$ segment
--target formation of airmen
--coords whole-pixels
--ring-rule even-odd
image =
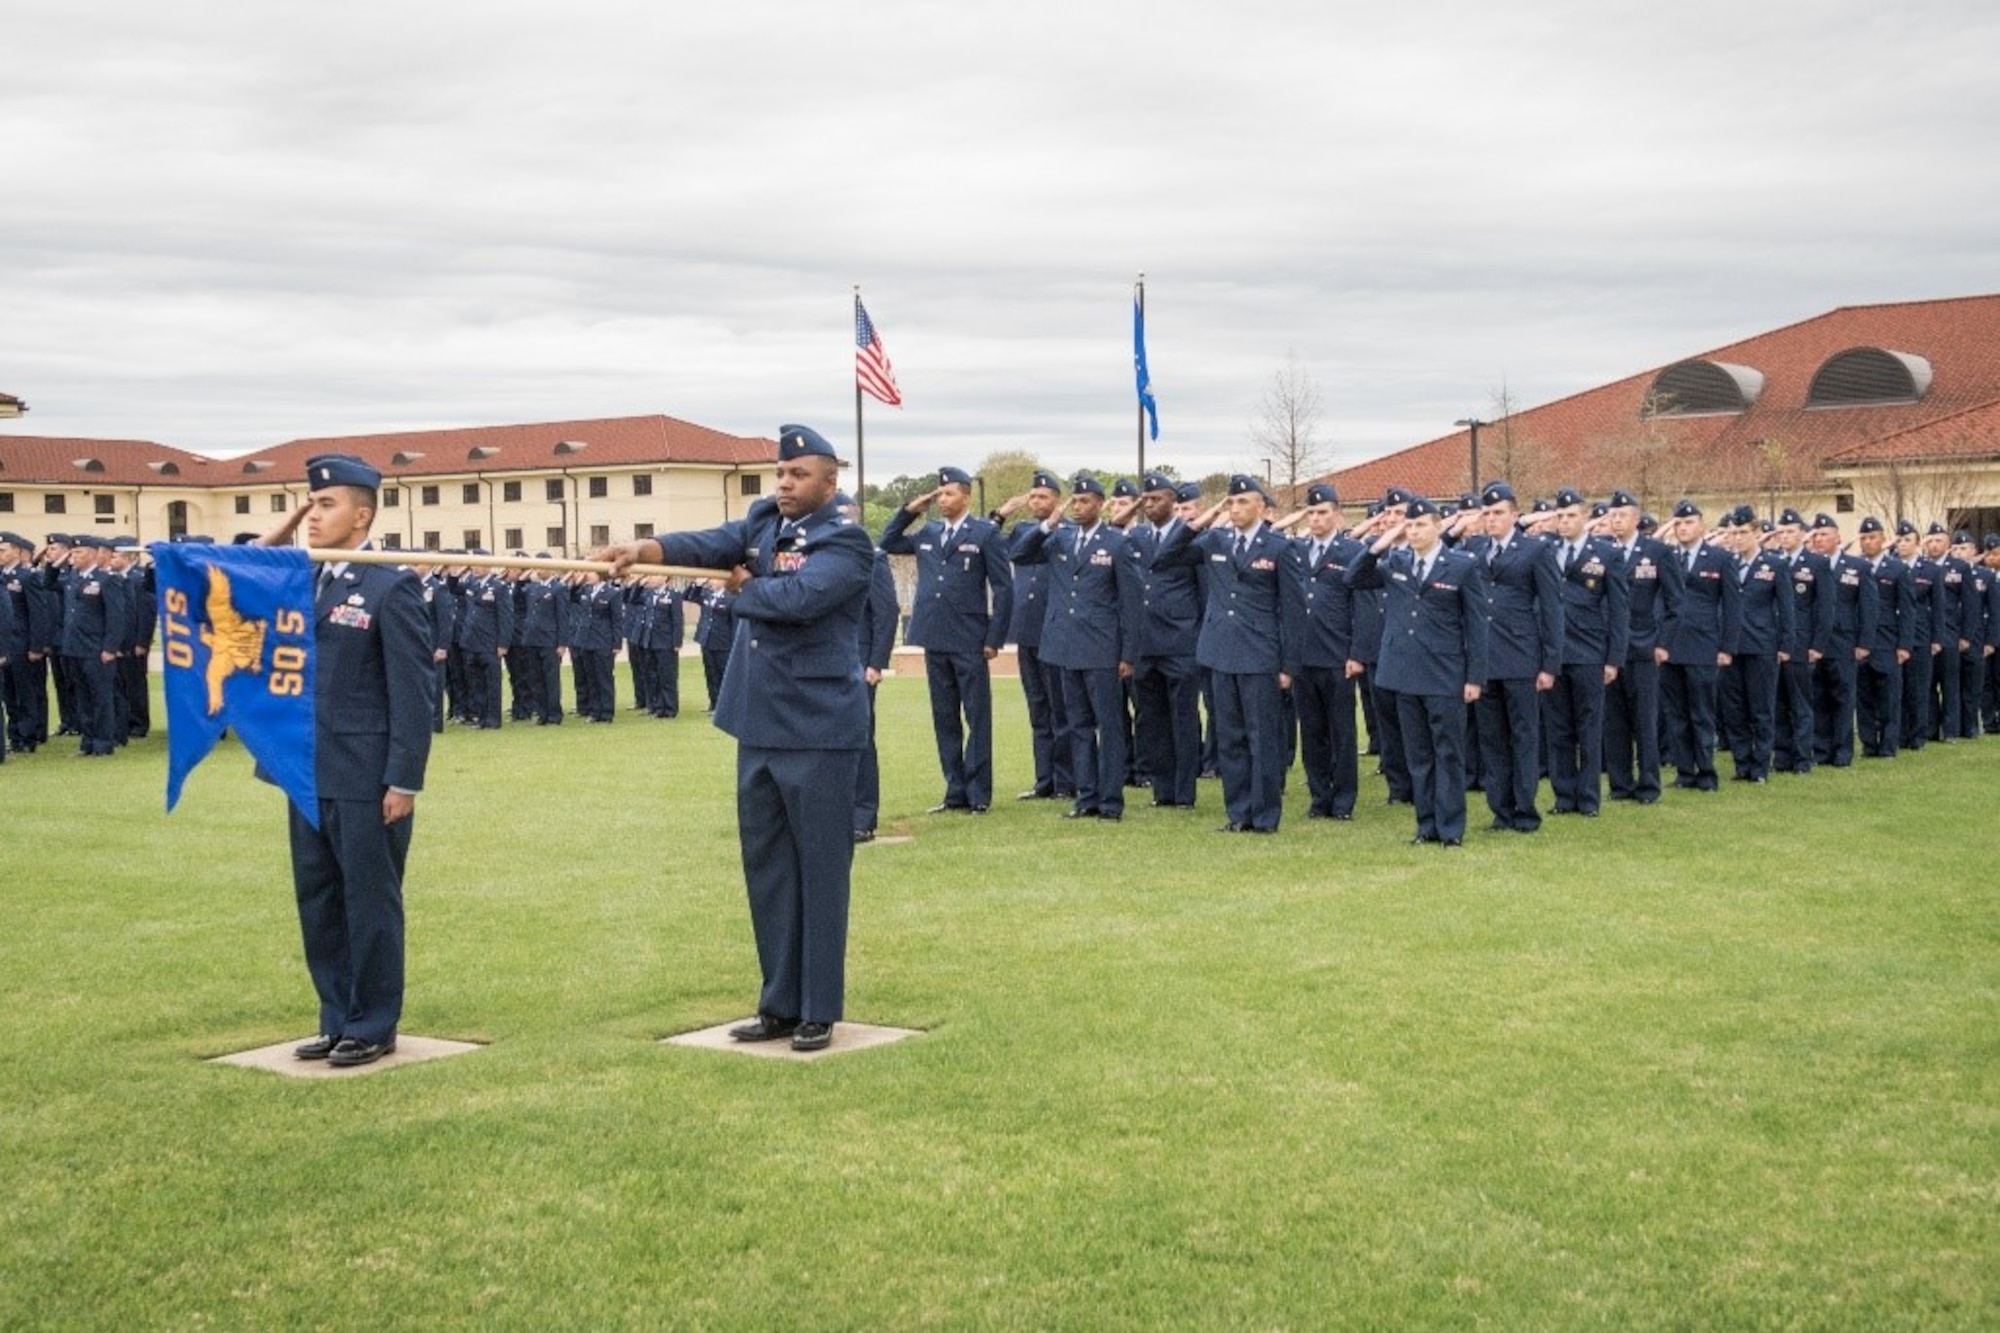
[[[909,641],[924,648],[945,792],[931,812],[984,813],[993,797],[991,711],[985,660],[1013,641],[1033,735],[1034,784],[1018,799],[1066,801],[1065,819],[1122,820],[1127,787],[1150,788],[1152,807],[1193,808],[1198,777],[1220,777],[1228,833],[1275,833],[1288,771],[1299,761],[1309,790],[1308,819],[1352,820],[1358,800],[1359,712],[1393,804],[1413,807],[1417,843],[1462,844],[1468,791],[1483,792],[1494,831],[1534,834],[1546,815],[1596,817],[1603,801],[1658,802],[1667,768],[1677,789],[1717,791],[1719,752],[1743,783],[1973,738],[2000,727],[2000,538],[1865,518],[1848,544],[1831,516],[1732,509],[1710,526],[1696,502],[1683,499],[1661,525],[1624,489],[1595,504],[1570,487],[1525,506],[1504,481],[1441,503],[1394,487],[1351,527],[1331,486],[1311,485],[1300,510],[1284,516],[1256,478],[1237,474],[1218,503],[1161,472],[1105,487],[1087,472],[1064,483],[1046,471],[984,518],[969,514],[970,476],[943,467],[937,488],[913,499],[886,525],[880,549],[917,561]]]
[[[154,636],[154,572],[134,539],[51,533],[39,553],[30,540],[11,532],[0,532],[0,681],[0,709],[5,715],[4,743],[0,743],[0,762],[10,752],[30,755],[56,738],[77,737],[76,757],[105,757],[151,729],[148,661]],[[49,702],[51,682],[57,700],[52,720]]]

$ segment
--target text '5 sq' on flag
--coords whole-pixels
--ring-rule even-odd
[[[902,400],[888,356],[858,294],[855,298],[856,372],[858,386],[879,401],[892,406],[901,406]]]
[[[315,767],[314,634],[314,565],[303,549],[156,543],[150,547],[155,563],[169,737],[167,808],[173,810],[186,777],[212,750],[225,729],[233,728],[264,774],[280,787],[313,827],[319,826]]]

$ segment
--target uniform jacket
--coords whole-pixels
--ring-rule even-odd
[[[1040,527],[1040,522],[1031,518],[1018,523],[1006,539],[1008,557],[1013,566],[1014,581],[1008,638],[1019,647],[1038,650],[1046,617],[1048,574],[1047,563],[1019,564],[1016,553],[1031,531]]]
[[[748,747],[773,749],[855,750],[868,744],[870,715],[858,648],[875,562],[869,537],[831,502],[799,520],[793,535],[780,540],[782,517],[772,497],[756,501],[745,517],[703,532],[657,536],[666,563],[721,570],[744,566],[754,575],[734,596],[735,635],[714,718],[716,725]]]
[[[1371,548],[1360,553],[1345,576],[1353,589],[1381,588],[1385,591],[1382,640],[1375,679],[1379,687],[1404,694],[1459,697],[1467,683],[1483,687],[1488,679],[1487,655],[1489,610],[1483,561],[1474,555],[1440,545],[1433,549],[1434,564],[1420,586],[1417,577],[1414,549],[1400,547],[1379,558]]]
[[[348,565],[315,600],[315,772],[321,799],[377,801],[390,786],[414,793],[422,790],[432,734],[432,639],[420,583],[414,574],[387,566]]]
[[[1630,582],[1618,545],[1606,539],[1586,537],[1573,567],[1567,560],[1567,544],[1559,541],[1553,547],[1563,608],[1563,636],[1560,658],[1564,665],[1608,665],[1622,668],[1627,663],[1631,621]]]
[[[466,577],[462,583],[461,621],[459,627],[459,644],[467,652],[492,652],[511,643],[513,628],[513,599],[511,587],[506,581],[495,576]]]
[[[130,598],[129,590],[121,576],[100,568],[95,568],[86,573],[73,575],[69,586],[61,643],[62,655],[77,657],[96,657],[102,653],[118,651],[125,638]]]
[[[1822,556],[1802,548],[1787,564],[1793,585],[1794,625],[1792,644],[1787,650],[1795,662],[1807,661],[1812,650],[1824,655],[1832,653],[1835,593],[1831,564]]]
[[[1042,660],[1056,667],[1076,670],[1115,669],[1120,662],[1133,663],[1143,639],[1140,622],[1143,614],[1142,596],[1133,561],[1125,555],[1127,536],[1102,520],[1079,547],[1082,532],[1074,523],[1064,522],[1053,531],[1037,523],[1016,549],[1020,564],[1045,564],[1048,570],[1048,603],[1039,650]]]
[[[891,658],[899,615],[899,607],[893,575],[886,554],[878,550],[873,557],[866,609],[860,626],[860,653],[863,667],[882,671],[887,669]]]
[[[1971,566],[1960,558],[1947,554],[1938,564],[1940,568],[1939,583],[1941,598],[1938,614],[1941,631],[1940,642],[1947,651],[1957,651],[1957,639],[1967,636],[1964,629],[1969,620],[1976,622],[1979,615],[1979,594]]]
[[[435,575],[419,575],[422,597],[426,607],[432,652],[448,649],[454,641],[458,600],[445,580]]]
[[[519,613],[517,640],[523,647],[540,648],[554,648],[563,642],[567,600],[564,587],[554,582],[525,576],[517,585],[517,606]]]
[[[685,615],[683,595],[677,588],[664,585],[652,591],[654,625],[650,645],[655,652],[664,651],[678,652],[685,638]]]
[[[1791,569],[1781,555],[1770,551],[1758,551],[1747,564],[1738,563],[1741,626],[1736,652],[1741,655],[1774,656],[1780,652],[1791,653],[1796,637],[1796,609]]]
[[[932,652],[971,655],[1004,645],[1010,625],[1013,594],[1013,571],[998,526],[989,520],[966,515],[947,544],[945,523],[935,519],[913,534],[907,531],[917,516],[899,508],[882,533],[881,549],[892,555],[915,555],[917,569],[908,642]]]
[[[1874,638],[1878,608],[1878,596],[1874,580],[1866,562],[1851,554],[1840,554],[1831,558],[1830,578],[1834,588],[1833,597],[1834,606],[1829,655],[1851,660],[1854,647],[1867,645]]]
[[[1871,574],[1875,582],[1877,610],[1874,632],[1864,643],[1873,657],[1884,654],[1892,661],[1898,650],[1912,650],[1918,641],[1918,614],[1913,583],[1908,565],[1895,555],[1885,551],[1879,561],[1869,562],[1863,557],[1863,565],[1872,565]]]
[[[703,651],[727,654],[733,644],[735,624],[733,609],[735,596],[720,588],[698,587],[690,591],[688,598],[703,608],[696,632],[696,643]]]
[[[1284,623],[1288,631],[1284,670],[1298,676],[1304,667],[1343,668],[1354,655],[1354,604],[1370,595],[1350,588],[1345,577],[1346,569],[1364,549],[1361,543],[1335,533],[1318,563],[1312,560],[1313,540],[1309,537],[1292,540],[1286,548],[1286,593],[1292,602]]]
[[[1558,671],[1562,659],[1564,607],[1560,575],[1549,545],[1540,538],[1518,533],[1502,548],[1490,541],[1475,549],[1469,542],[1466,549],[1483,563],[1490,614],[1488,661],[1489,679],[1520,679]]]
[[[1193,658],[1196,654],[1204,614],[1197,570],[1184,564],[1164,565],[1157,558],[1172,530],[1185,528],[1185,523],[1175,518],[1166,533],[1151,524],[1138,525],[1127,531],[1126,551],[1139,580],[1141,605],[1140,640],[1134,658]]]
[[[1928,652],[1928,646],[1941,644],[1942,608],[1943,597],[1940,582],[1942,570],[1938,563],[1926,555],[1918,554],[1914,560],[1909,561],[1918,650]]]
[[[570,591],[572,620],[571,644],[575,650],[613,652],[617,650],[624,631],[624,591],[619,585],[604,583],[573,586]]]
[[[1156,560],[1161,564],[1205,567],[1208,585],[1196,656],[1201,667],[1232,674],[1276,674],[1284,670],[1284,643],[1291,609],[1285,591],[1288,540],[1263,524],[1254,530],[1241,554],[1237,553],[1238,529],[1222,524],[1198,533],[1181,524],[1168,537]]]
[[[1668,558],[1683,564],[1684,583],[1682,599],[1671,631],[1665,641],[1671,663],[1686,666],[1715,666],[1718,654],[1737,652],[1741,629],[1741,587],[1738,577],[1738,563],[1731,553],[1704,540],[1696,547],[1692,569],[1686,567],[1684,549],[1671,549]]]

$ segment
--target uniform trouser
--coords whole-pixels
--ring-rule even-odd
[[[1479,709],[1478,704],[1467,704],[1464,740],[1465,769],[1469,787],[1483,789],[1485,777],[1480,734]]]
[[[878,823],[880,800],[880,779],[879,758],[876,743],[876,685],[868,685],[869,731],[867,745],[859,752],[853,809],[852,830],[874,832]]]
[[[653,661],[650,646],[627,641],[626,652],[634,694],[633,709],[638,710],[650,709],[653,695]]]
[[[1985,673],[1981,712],[1983,728],[1987,734],[2000,733],[2000,655],[1985,657]]]
[[[1814,707],[1815,757],[1818,762],[1846,766],[1852,759],[1858,664],[1851,648],[1841,648],[1816,663],[1814,673]]]
[[[679,705],[679,654],[673,647],[656,647],[646,651],[652,662],[650,677],[652,687],[649,709],[654,715],[669,718],[677,716]]]
[[[1894,649],[1884,652],[1877,650],[1860,668],[1857,674],[1857,726],[1860,743],[1864,755],[1875,757],[1893,757],[1897,751],[1901,727],[1901,672]]]
[[[1362,675],[1354,678],[1355,690],[1360,704],[1362,725],[1367,737],[1364,753],[1373,756],[1382,754],[1381,734],[1374,691],[1371,686],[1372,667],[1364,669]]]
[[[1533,677],[1490,680],[1475,706],[1485,799],[1495,818],[1514,830],[1535,831],[1542,821],[1537,805],[1541,765],[1540,696]]]
[[[124,711],[122,736],[146,736],[151,728],[151,717],[148,660],[145,652],[134,650],[122,656],[118,665]]]
[[[502,682],[501,661],[495,649],[477,650],[467,649],[465,655],[469,714],[481,727],[498,728],[502,721]]]
[[[1549,748],[1549,776],[1556,810],[1594,814],[1600,809],[1606,688],[1602,663],[1564,665],[1556,675],[1554,687],[1543,695],[1544,729]]]
[[[1713,664],[1667,663],[1662,674],[1662,699],[1671,760],[1677,769],[1676,786],[1714,791],[1717,785],[1714,757],[1719,668]]]
[[[540,682],[538,677],[530,668],[529,656],[523,645],[513,644],[504,660],[504,666],[508,689],[509,715],[513,721],[526,721],[537,715],[539,711],[537,696]]]
[[[1720,706],[1738,779],[1755,780],[1769,777],[1775,747],[1779,668],[1776,654],[1735,654],[1730,667],[1721,672]]]
[[[319,800],[320,828],[315,831],[294,806],[288,806],[292,866],[307,967],[319,1000],[319,1032],[367,1042],[385,1042],[395,1038],[403,1005],[405,924],[402,885],[415,816],[384,826],[380,800]]]
[[[1061,674],[1070,766],[1076,785],[1075,810],[1123,814],[1123,783],[1127,769],[1123,732],[1119,719],[1125,697],[1116,668],[1063,669]]]
[[[1207,668],[1198,668],[1203,714],[1203,727],[1201,747],[1201,774],[1214,775],[1219,771],[1218,744],[1216,729],[1216,708],[1213,672]]]
[[[844,1016],[844,972],[853,845],[852,823],[860,750],[767,749],[742,745],[738,751],[737,800],[741,854],[762,979],[758,1011],[783,1019],[832,1024]]]
[[[448,649],[445,666],[447,711],[451,717],[466,721],[474,720],[465,649],[455,644]]]
[[[1467,815],[1464,743],[1467,711],[1461,695],[1417,695],[1384,691],[1377,708],[1391,700],[1398,711],[1398,721],[1407,763],[1419,837],[1449,841],[1463,841]]]
[[[443,733],[446,718],[445,691],[448,671],[446,662],[434,660],[431,667],[431,685],[433,700],[433,732]]]
[[[1950,740],[1957,737],[1959,730],[1960,693],[1959,689],[1961,673],[1957,668],[1959,654],[1956,648],[1956,632],[1946,632],[1946,648],[1932,657],[1933,688],[1930,732],[1932,739]]]
[[[1244,673],[1213,672],[1217,708],[1218,762],[1229,823],[1270,832],[1278,828],[1282,811],[1284,768],[1283,706],[1276,672]]]
[[[945,785],[944,805],[990,807],[993,789],[990,673],[983,653],[947,653],[928,650],[924,651],[934,735]]]
[[[713,649],[703,647],[701,655],[709,711],[713,711],[717,705],[729,655],[729,648]]]
[[[1652,802],[1660,795],[1660,668],[1649,649],[1629,658],[1615,681],[1606,690],[1604,721],[1604,749],[1609,789],[1615,798]]]
[[[1981,709],[1988,663],[1984,655],[1983,645],[1975,644],[1971,648],[1960,655],[1960,680],[1959,737],[1969,739],[1979,737],[1981,726]]]
[[[1121,680],[1123,699],[1120,715],[1126,743],[1128,783],[1143,783],[1149,779],[1145,756],[1137,743],[1136,721],[1139,714],[1136,675]]]
[[[1903,749],[1921,750],[1930,738],[1933,701],[1933,659],[1928,643],[1920,643],[1904,665],[1901,687],[1901,742]]]
[[[1801,656],[1779,665],[1773,764],[1780,771],[1803,773],[1810,771],[1815,761],[1815,712],[1813,707],[1815,664]]]
[[[1058,720],[1061,712],[1061,684],[1056,669],[1042,664],[1038,647],[1017,646],[1018,669],[1030,722],[1034,777],[1033,792],[1043,796],[1065,795],[1074,790],[1069,778],[1066,743],[1058,743],[1064,731]]]
[[[35,659],[22,658],[9,663],[7,670],[9,678],[15,682],[13,701],[10,705],[10,718],[17,719],[14,740],[38,746],[47,742],[49,730],[48,682],[52,655],[45,654]]]
[[[1414,798],[1412,778],[1405,741],[1402,732],[1402,719],[1397,695],[1375,683],[1375,669],[1371,664],[1367,674],[1367,688],[1374,700],[1376,719],[1381,728],[1380,747],[1380,766],[1387,786],[1388,798],[1392,801],[1412,802]],[[1461,725],[1460,753],[1463,764],[1463,729]]]
[[[614,652],[609,649],[579,649],[573,649],[572,658],[577,680],[577,712],[590,718],[607,721],[614,718],[616,709]]]
[[[53,654],[59,731],[70,734],[80,734],[82,730],[77,682],[78,658],[61,654]]]
[[[1344,663],[1337,666],[1306,666],[1294,677],[1291,694],[1296,703],[1304,770],[1311,799],[1310,810],[1321,815],[1351,817],[1358,794],[1358,766],[1354,680],[1346,675]]]
[[[1136,740],[1142,752],[1140,767],[1148,776],[1156,804],[1192,806],[1196,800],[1200,760],[1199,669],[1192,656],[1143,658],[1137,665],[1134,681],[1138,712]]]
[[[526,649],[534,670],[539,673],[540,685],[541,719],[552,724],[559,724],[564,716],[560,650],[553,645]]]
[[[100,655],[92,655],[70,658],[74,693],[73,700],[79,732],[79,753],[103,755],[113,753],[122,735],[117,728],[116,664],[103,662]]]

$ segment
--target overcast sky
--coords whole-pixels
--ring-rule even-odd
[[[1990,145],[2000,118],[2000,9],[1987,2],[1426,3],[861,3],[249,3],[12,2],[0,56],[0,387],[32,405],[11,433],[145,438],[220,453],[311,435],[662,412],[749,435],[803,420],[847,447],[853,436],[851,284],[859,283],[895,365],[907,405],[868,410],[868,473],[875,479],[1022,446],[1055,466],[1129,467],[1135,449],[1129,293],[1143,269],[1162,433],[1149,456],[1197,474],[1257,464],[1249,427],[1272,376],[1293,352],[1323,391],[1330,465],[1433,438],[1507,388],[1528,406],[1842,305],[2000,290],[2000,179]]]

